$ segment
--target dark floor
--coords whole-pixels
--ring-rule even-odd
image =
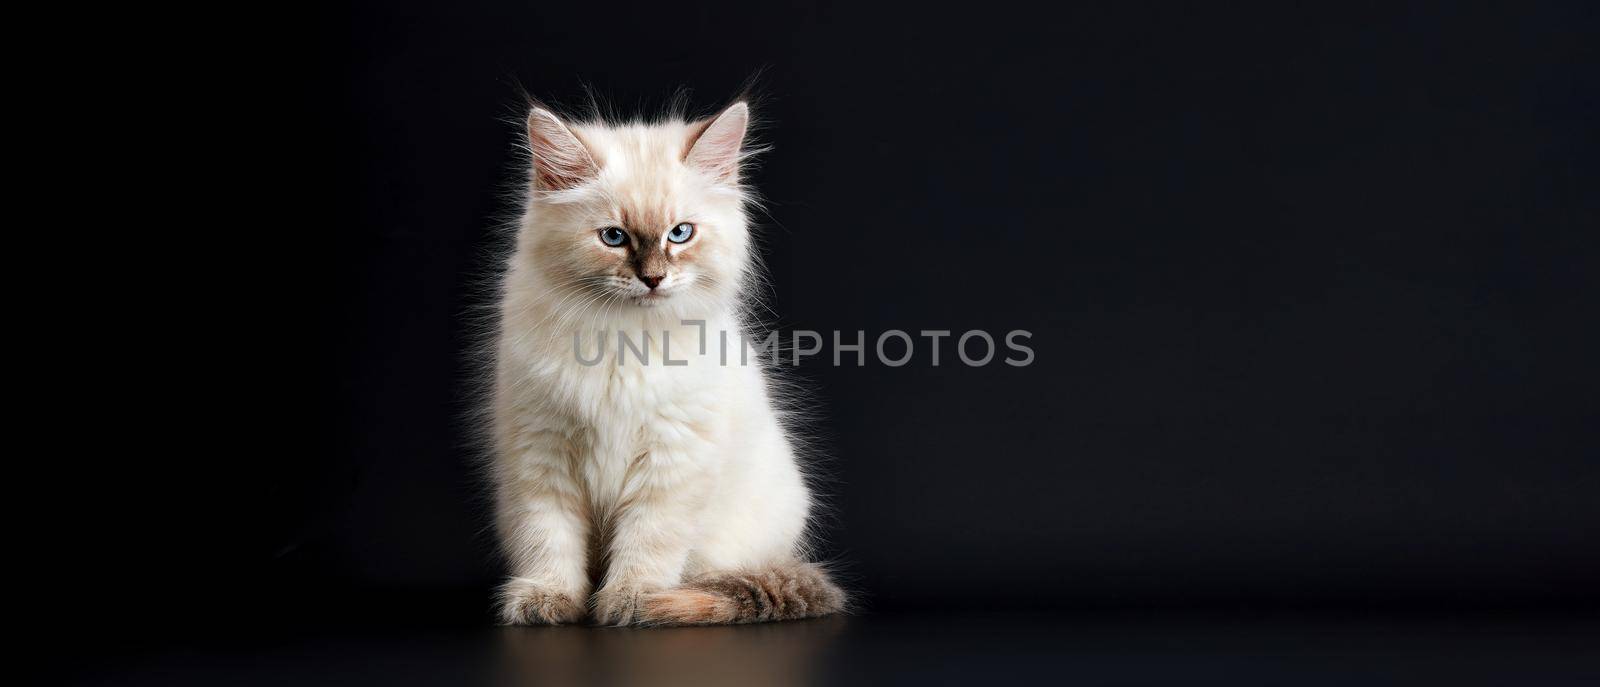
[[[85,684],[364,684],[403,685],[546,684],[755,685],[862,684],[1008,684],[1041,682],[1074,684],[1461,685],[1600,685],[1600,622],[1545,613],[1399,614],[1379,613],[1100,611],[1050,616],[1010,614],[880,614],[756,626],[669,629],[503,628],[474,624],[304,631],[231,631],[220,628],[169,642],[151,641],[138,651],[76,663]]]

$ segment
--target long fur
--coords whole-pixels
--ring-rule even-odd
[[[745,139],[750,120],[748,104],[739,100],[713,117],[689,121],[677,111],[653,122],[579,119],[536,103],[529,108],[524,209],[500,285],[494,342],[484,356],[494,372],[484,412],[498,538],[511,574],[500,595],[500,619],[509,624],[595,623],[614,625],[739,623],[811,617],[841,611],[847,599],[823,567],[809,561],[808,522],[816,509],[801,456],[805,446],[797,427],[807,407],[802,397],[776,379],[759,356],[740,366],[739,346],[755,333],[763,281],[746,212],[757,200],[741,178],[758,148]],[[635,343],[645,339],[650,363],[642,365],[617,342],[619,331]],[[605,227],[624,228],[630,241],[619,249],[598,240]],[[666,232],[686,221],[694,226],[693,239],[681,245],[665,240]],[[593,357],[601,336],[610,337],[597,365],[583,365],[578,356]],[[701,328],[682,321],[703,320],[708,347],[699,351]],[[646,271],[661,282],[654,291],[643,279]],[[728,364],[722,364],[721,339],[726,331]],[[687,364],[665,365],[668,338],[672,358]]]

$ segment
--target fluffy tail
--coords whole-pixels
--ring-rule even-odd
[[[846,599],[844,592],[829,579],[825,571],[814,563],[797,563],[760,570],[706,573],[687,581],[680,587],[647,594],[641,601],[640,623],[651,625],[694,625],[750,623],[818,617],[843,611]]]

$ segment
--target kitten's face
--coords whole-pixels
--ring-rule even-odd
[[[569,306],[588,309],[664,308],[683,315],[724,307],[735,297],[750,259],[742,196],[737,187],[738,154],[745,127],[745,110],[740,103],[710,122],[622,126],[576,125],[569,128],[538,110],[530,120],[530,139],[535,157],[533,227],[524,233],[531,252],[554,291],[569,292]]]

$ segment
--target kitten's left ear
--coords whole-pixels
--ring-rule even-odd
[[[731,181],[737,178],[742,146],[748,125],[749,116],[747,103],[741,101],[733,104],[708,122],[700,122],[693,129],[684,161],[689,166],[699,170],[720,181]]]
[[[598,174],[598,166],[582,140],[555,115],[542,107],[534,106],[527,119],[527,133],[529,148],[531,152],[533,178],[538,187],[545,190],[559,191],[574,188],[581,185]]]

